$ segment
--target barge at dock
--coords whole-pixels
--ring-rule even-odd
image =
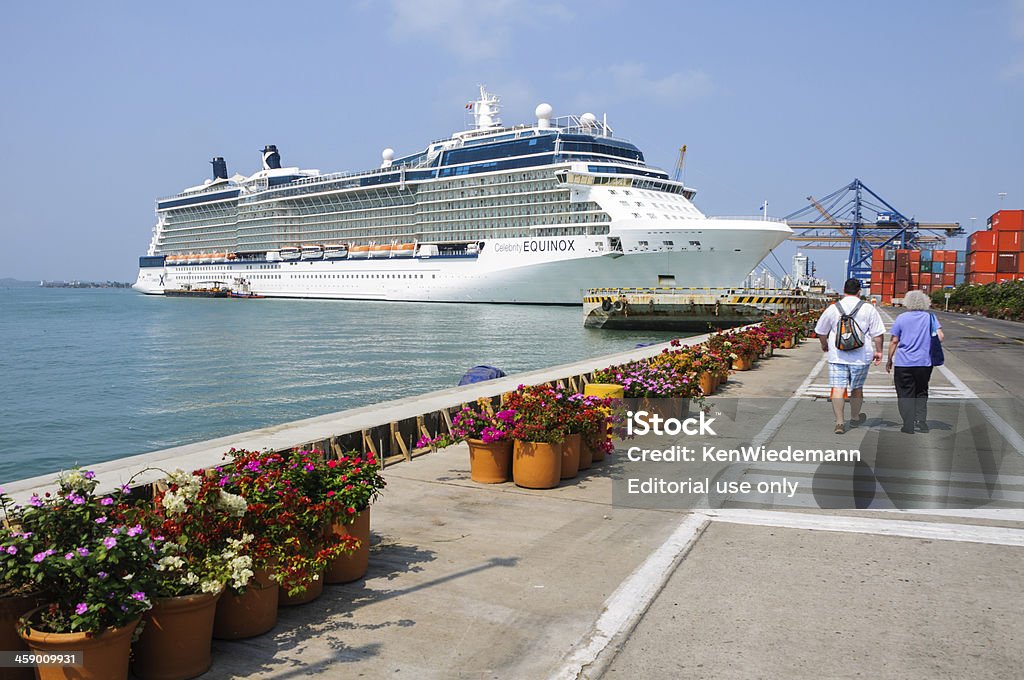
[[[585,327],[618,330],[656,330],[692,332],[731,328],[760,322],[766,314],[785,311],[802,312],[824,307],[831,299],[823,294],[795,289],[696,288],[597,288],[587,290],[583,299]]]
[[[535,122],[505,127],[498,118],[499,99],[481,87],[479,98],[469,105],[475,125],[400,158],[385,148],[380,167],[359,172],[322,174],[318,171],[282,166],[277,146],[265,146],[262,169],[249,176],[229,176],[224,158],[213,158],[213,178],[156,202],[156,225],[134,287],[143,293],[160,295],[203,280],[246,278],[252,293],[272,297],[579,305],[584,287],[676,285],[735,286],[776,246],[793,234],[784,221],[758,218],[707,218],[692,202],[696,191],[671,178],[666,171],[648,165],[640,148],[614,135],[606,120],[589,113],[554,118],[550,104],[537,105]]]

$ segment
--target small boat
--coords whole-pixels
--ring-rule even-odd
[[[265,296],[259,294],[248,292],[238,292],[232,291],[228,293],[228,297],[232,298],[243,299],[263,299]]]
[[[313,260],[322,259],[324,255],[324,250],[322,246],[318,245],[301,245],[301,260]]]
[[[348,246],[344,244],[331,244],[323,246],[323,258],[329,260],[346,259],[349,253]]]
[[[266,252],[265,259],[268,262],[278,262],[282,261],[282,257],[280,251],[274,250]]]
[[[414,243],[401,243],[396,245],[392,248],[391,255],[393,257],[411,257],[414,255],[416,247]]]
[[[370,249],[370,245],[354,245],[349,248],[349,259],[365,259],[369,257]]]
[[[392,248],[392,244],[377,244],[370,247],[369,254],[371,258],[387,258],[391,256]]]
[[[289,261],[299,260],[301,256],[301,249],[296,246],[288,246],[280,249],[279,253],[282,260]]]

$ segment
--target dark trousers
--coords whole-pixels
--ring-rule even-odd
[[[927,408],[928,386],[932,371],[932,366],[912,366],[908,367],[894,366],[894,384],[897,395],[899,412],[903,421],[903,428],[912,429],[915,423],[925,423],[927,418]]]

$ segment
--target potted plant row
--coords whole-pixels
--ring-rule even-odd
[[[44,680],[67,678],[114,680],[127,677],[130,649],[132,670],[140,680],[192,678],[210,669],[212,635],[232,639],[265,633],[275,624],[279,587],[299,600],[322,589],[323,575],[339,561],[369,546],[369,535],[358,539],[347,529],[367,512],[385,484],[374,458],[353,453],[329,460],[319,453],[306,451],[284,453],[231,451],[226,465],[214,469],[165,473],[165,481],[151,494],[137,494],[127,485],[108,494],[96,494],[97,481],[93,472],[76,469],[59,477],[55,491],[31,497],[25,506],[17,506],[0,494],[5,519],[0,536],[0,574],[6,593],[21,594],[17,632],[30,649],[40,652],[85,651],[84,666],[39,666],[38,676]],[[8,634],[16,627],[10,616],[0,622]]]

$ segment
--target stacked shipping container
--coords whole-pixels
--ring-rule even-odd
[[[926,292],[962,284],[985,284],[1024,278],[1024,210],[1002,210],[988,218],[988,230],[974,233],[970,237],[967,251],[939,250],[925,251],[874,249],[872,259],[871,293],[880,296],[884,305],[900,299],[909,290],[919,289]]]
[[[914,250],[896,250],[874,249],[872,261],[871,294],[880,296],[883,304],[891,304],[894,299],[899,300],[910,290],[918,289],[927,292],[944,287],[958,285],[966,281],[966,255],[965,251],[943,250],[922,251]]]
[[[1024,278],[1024,210],[1003,210],[995,213],[987,221],[988,230],[976,232],[970,236],[968,248],[968,283],[977,284],[984,284]]]

